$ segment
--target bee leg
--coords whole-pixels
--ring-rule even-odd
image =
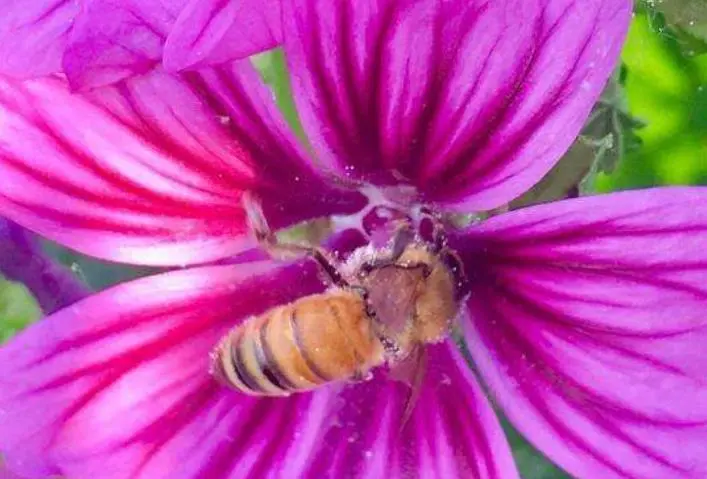
[[[245,192],[242,198],[243,205],[246,212],[249,226],[260,246],[273,258],[288,261],[304,256],[310,256],[316,261],[332,283],[340,287],[348,286],[348,282],[342,276],[335,265],[329,258],[326,252],[320,248],[290,243],[285,244],[280,242],[275,234],[270,228],[264,215],[259,201],[249,192]]]
[[[261,248],[267,252],[273,258],[283,260],[292,260],[307,253],[309,248],[300,245],[280,243],[277,237],[268,224],[259,201],[250,191],[243,194],[242,201],[244,209],[246,213],[248,226]]]
[[[456,289],[456,299],[459,300],[470,292],[470,286],[463,262],[457,253],[452,249],[448,247],[445,227],[443,222],[437,214],[425,207],[421,209],[421,213],[427,217],[432,222],[433,228],[433,242],[432,251],[440,257],[442,261],[449,269],[452,273],[456,281],[460,285]]]
[[[349,283],[344,278],[335,265],[329,259],[326,253],[321,248],[310,248],[307,254],[313,258],[317,262],[328,278],[333,284],[339,287],[348,287]]]
[[[450,270],[459,286],[456,290],[456,299],[460,299],[470,292],[470,286],[463,262],[457,253],[452,249],[448,247],[447,241],[446,230],[443,221],[440,216],[433,211],[426,207],[422,207],[421,212],[433,225],[432,252],[438,255],[442,261]]]

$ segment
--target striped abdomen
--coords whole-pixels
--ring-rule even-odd
[[[364,301],[357,293],[343,290],[336,290],[331,292],[302,298],[295,302],[274,308],[245,322],[231,331],[222,341],[215,352],[214,374],[229,385],[247,394],[278,396],[298,391],[310,390],[328,382],[365,375],[370,369],[384,362],[382,346],[371,329],[371,320],[367,315]]]

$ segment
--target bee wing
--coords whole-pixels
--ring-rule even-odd
[[[414,314],[415,302],[419,292],[419,287],[424,279],[425,273],[425,266],[413,267],[405,267],[398,265],[392,264],[375,269],[369,273],[365,281],[365,286],[367,290],[369,303],[376,314],[376,319],[387,332],[394,334],[403,333],[409,325]]]
[[[392,366],[390,372],[390,378],[401,382],[407,385],[409,389],[402,415],[400,425],[400,430],[403,430],[410,418],[419,397],[427,366],[427,350],[422,344],[416,344],[408,355],[403,359]]]

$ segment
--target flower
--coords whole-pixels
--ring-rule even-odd
[[[237,2],[224,2],[220,0],[178,0],[143,2],[136,0],[116,1],[106,0],[33,0],[29,2],[18,0],[6,0],[0,7],[0,73],[17,78],[29,78],[63,71],[74,88],[83,89],[112,83],[131,76],[148,72],[160,63],[174,71],[241,58],[277,45],[281,38],[279,23],[280,5],[278,0],[241,0]]]
[[[269,308],[324,289],[313,262],[248,261],[237,256],[253,247],[241,201],[245,193],[261,200],[265,216],[276,229],[328,215],[335,228],[327,248],[346,254],[370,240],[372,217],[414,215],[422,204],[441,212],[470,212],[500,207],[539,181],[571,144],[614,65],[630,18],[631,2],[550,0],[539,1],[377,0],[366,2],[291,0],[282,3],[281,45],[288,59],[297,105],[313,151],[297,144],[247,63],[238,62],[172,75],[160,67],[117,84],[74,95],[59,76],[22,82],[5,78],[0,89],[0,212],[41,234],[87,254],[130,263],[189,267],[118,285],[53,314],[0,349],[0,449],[13,469],[27,476],[59,474],[74,478],[237,477],[519,477],[501,428],[475,374],[452,341],[428,346],[429,367],[407,428],[398,429],[409,390],[378,371],[371,380],[333,385],[285,398],[251,398],[221,387],[208,373],[209,353],[226,331]],[[480,375],[512,422],[551,459],[576,477],[704,477],[707,463],[701,449],[706,438],[705,364],[700,349],[705,337],[707,215],[704,188],[667,188],[569,200],[510,212],[447,233],[450,246],[464,263],[470,289],[458,324]]]

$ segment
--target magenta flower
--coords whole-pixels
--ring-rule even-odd
[[[292,73],[295,96],[312,149],[299,146],[248,63],[241,62],[172,75],[151,63],[142,76],[80,94],[69,94],[67,82],[57,76],[23,82],[6,78],[0,86],[0,212],[43,235],[88,254],[129,263],[190,267],[122,284],[53,314],[0,349],[0,450],[14,471],[34,478],[57,473],[71,478],[314,477],[518,477],[504,435],[475,375],[477,371],[515,426],[551,459],[576,477],[702,477],[706,476],[707,402],[704,359],[707,253],[707,189],[669,188],[578,199],[516,211],[445,233],[467,271],[468,288],[457,323],[477,367],[474,373],[452,340],[428,346],[429,365],[407,427],[399,429],[409,389],[380,370],[369,381],[336,383],[284,398],[254,398],[224,388],[208,373],[210,352],[228,330],[267,309],[325,289],[311,260],[283,263],[238,256],[256,246],[248,233],[242,201],[245,192],[261,201],[268,221],[277,229],[316,217],[333,217],[334,232],[327,246],[345,256],[378,235],[383,217],[414,217],[424,205],[442,214],[499,208],[540,180],[571,144],[614,66],[630,18],[631,2],[611,0],[480,1],[426,0],[360,2],[295,0],[282,2],[282,25],[265,29],[281,41]],[[152,43],[115,28],[87,20],[84,27],[96,32],[80,50],[102,49],[105,42],[127,52]],[[243,54],[243,43],[220,42],[216,31],[189,35],[191,24],[182,22],[183,42],[216,46],[215,62]],[[233,15],[219,16],[192,1],[187,10],[222,34],[239,30]],[[172,29],[150,29],[159,48],[177,31],[178,19]],[[156,13],[134,2],[135,19]],[[84,13],[105,2],[86,2]]]
[[[88,88],[112,83],[131,76],[148,72],[161,62],[168,69],[174,71],[238,59],[275,46],[281,41],[279,0],[242,0],[231,2],[220,0],[168,0],[147,2],[136,0],[30,0],[4,0],[0,6],[0,73],[16,78],[29,78],[63,71],[74,88]]]

